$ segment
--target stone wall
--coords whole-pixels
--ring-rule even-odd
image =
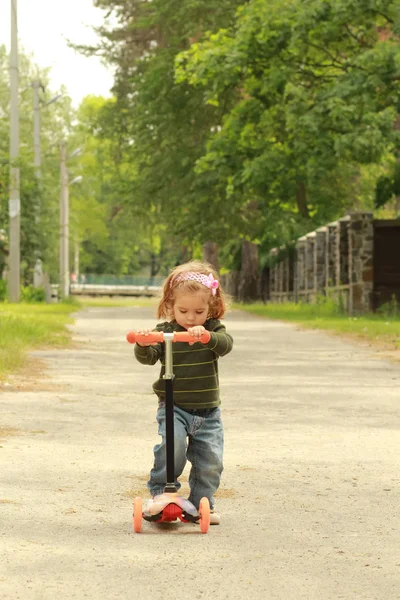
[[[293,301],[315,302],[319,296],[324,295],[339,299],[350,314],[368,312],[373,309],[374,257],[374,222],[372,213],[353,213],[308,234],[297,240],[293,257],[283,257],[280,249],[274,248],[270,253],[271,263],[268,286],[268,299],[275,302]]]

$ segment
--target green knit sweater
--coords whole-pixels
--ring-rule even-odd
[[[226,328],[219,320],[209,319],[204,324],[205,329],[211,332],[211,339],[206,345],[199,342],[192,345],[182,342],[173,343],[173,369],[175,377],[173,381],[174,395],[174,403],[182,408],[194,409],[199,408],[213,408],[220,405],[218,366],[218,358],[227,354],[231,351],[233,344],[232,336],[226,332]],[[153,390],[162,402],[165,398],[165,382],[163,378],[165,371],[164,343],[143,347],[135,344],[134,350],[137,360],[143,364],[154,365],[159,359],[162,366],[158,380],[153,385]],[[154,330],[163,332],[186,331],[176,321],[159,323]]]

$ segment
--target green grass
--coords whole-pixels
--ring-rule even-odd
[[[24,365],[29,351],[41,347],[64,347],[69,343],[71,335],[65,325],[74,322],[71,313],[86,307],[126,307],[130,306],[145,307],[155,307],[158,299],[150,298],[92,298],[86,297],[77,301],[74,297],[68,302],[47,305],[43,303],[24,303],[16,304],[0,303],[0,382],[5,380],[8,375],[17,373]]]
[[[56,347],[66,346],[70,339],[70,334],[66,327],[67,323],[72,323],[71,313],[80,307],[78,303],[40,304],[23,303],[17,304],[0,303],[0,381],[5,379],[8,374],[15,373],[22,368],[26,360],[27,353],[34,348],[51,346]]]
[[[392,349],[400,350],[400,315],[370,314],[363,316],[351,317],[340,314],[337,306],[332,302],[324,302],[326,303],[308,304],[284,303],[280,304],[235,304],[234,307],[263,317],[298,323],[305,327],[330,331],[345,335],[351,336],[378,344],[383,344]]]

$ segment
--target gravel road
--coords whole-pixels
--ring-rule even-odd
[[[42,366],[40,376],[17,379],[0,391],[0,596],[1,600],[150,599],[157,597],[228,600],[400,599],[400,456],[400,366],[381,359],[368,348],[326,334],[233,311],[225,322],[235,341],[233,353],[220,360],[223,417],[225,428],[225,472],[216,503],[223,522],[203,536],[196,525],[172,524],[163,527],[144,523],[142,534],[132,533],[132,498],[137,494],[147,497],[146,481],[152,462],[152,447],[158,440],[155,420],[156,400],[150,389],[160,367],[146,367],[136,362],[124,335],[130,328],[155,324],[151,308],[89,308],[76,315],[73,346],[66,350],[46,350],[33,353]]]

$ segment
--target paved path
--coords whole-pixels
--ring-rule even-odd
[[[397,600],[400,596],[400,519],[399,515],[400,449],[400,367],[372,356],[368,350],[327,335],[235,312],[225,322],[235,338],[234,351],[220,362],[226,442],[225,471],[218,501],[223,523],[204,536],[193,525],[152,526],[146,523],[142,535],[131,532],[131,498],[138,493],[146,497],[145,484],[152,461],[152,446],[156,443],[155,400],[150,389],[159,367],[145,367],[134,361],[133,348],[124,341],[126,331],[137,326],[154,324],[150,309],[121,308],[115,309],[92,308],[79,314],[73,330],[77,342],[73,349],[36,352],[46,363],[42,381],[0,391],[0,427],[14,429],[14,436],[3,435],[0,451],[0,592],[1,600],[148,599],[160,597],[200,599],[313,600],[362,599]]]

